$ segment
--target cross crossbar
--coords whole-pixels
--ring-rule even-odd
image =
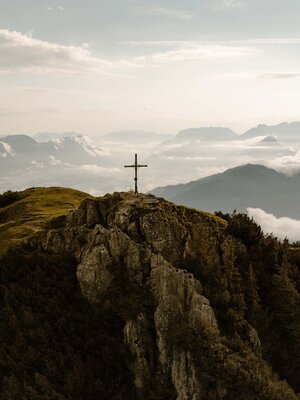
[[[138,192],[138,183],[137,185],[138,179],[138,168],[147,167],[149,166],[145,165],[138,164],[137,158],[137,154],[135,154],[135,164],[131,165],[125,165],[124,168],[135,168],[135,175],[134,179],[135,183],[135,194],[139,193]]]

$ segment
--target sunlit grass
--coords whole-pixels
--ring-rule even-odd
[[[0,208],[0,254],[6,252],[8,248],[19,243],[23,240],[29,237],[36,232],[44,230],[49,222],[54,218],[68,214],[69,209],[78,207],[82,200],[90,196],[85,193],[71,189],[53,187],[51,188],[40,188],[28,189],[20,193],[25,196],[20,200],[4,208]]]

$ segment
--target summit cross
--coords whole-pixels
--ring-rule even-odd
[[[135,154],[135,164],[133,165],[125,165],[124,168],[135,168],[135,179],[134,177],[135,185],[135,194],[139,193],[138,192],[138,183],[137,185],[138,179],[138,168],[147,167],[147,165],[139,165],[137,159],[137,154]]]

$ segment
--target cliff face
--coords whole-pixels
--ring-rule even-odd
[[[244,244],[227,233],[227,222],[218,217],[187,208],[176,206],[166,201],[151,196],[116,193],[97,199],[86,199],[78,209],[71,211],[64,228],[42,233],[29,240],[27,246],[35,251],[60,254],[70,254],[76,258],[77,276],[83,296],[95,307],[118,315],[123,323],[123,341],[129,352],[127,361],[137,398],[150,399],[202,400],[210,399],[297,399],[293,390],[274,376],[262,355],[263,351],[260,337],[247,314],[250,308],[249,294],[245,293],[244,280],[236,260],[243,260],[249,271],[250,260],[246,260],[247,249]]]

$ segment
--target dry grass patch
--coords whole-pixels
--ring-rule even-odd
[[[44,230],[51,220],[60,216],[67,215],[70,208],[77,208],[83,199],[91,196],[85,193],[76,190],[56,187],[49,188],[40,188],[28,189],[22,192],[22,199],[6,207],[0,209],[0,255],[4,253],[11,247],[19,243],[36,232]]]

